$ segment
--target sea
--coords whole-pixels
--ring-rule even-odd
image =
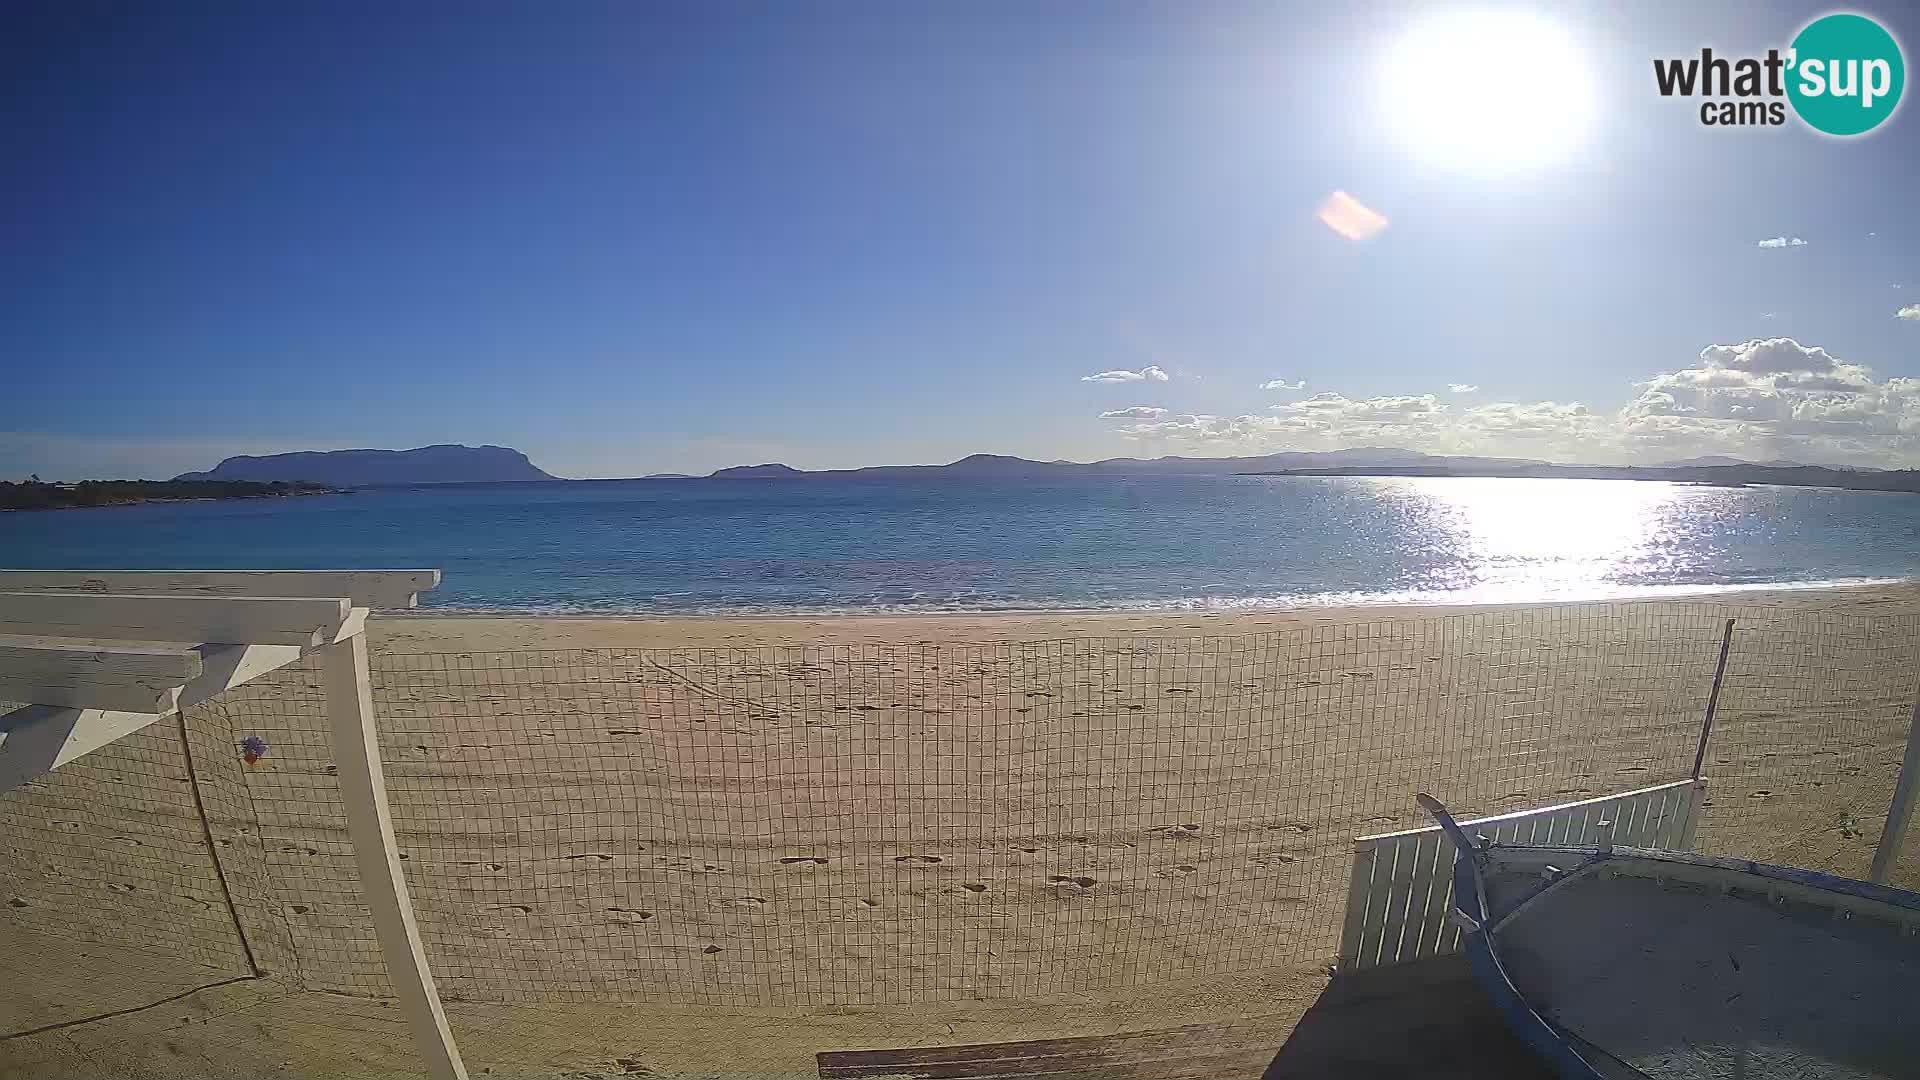
[[[443,586],[421,598],[425,612],[560,614],[930,613],[1034,610],[1245,609],[1368,604],[1449,604],[1613,599],[1766,588],[1886,583],[1920,574],[1920,495],[1769,486],[1725,487],[1614,480],[1237,476],[1006,479],[800,476],[796,478],[584,481],[377,488],[330,496],[153,504],[0,514],[0,566],[23,568],[441,568]]]

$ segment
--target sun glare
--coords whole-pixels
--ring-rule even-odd
[[[1428,15],[1407,30],[1389,50],[1380,82],[1385,123],[1421,158],[1437,166],[1463,171],[1504,173],[1549,166],[1567,158],[1586,137],[1594,115],[1594,86],[1583,51],[1565,26],[1545,16],[1519,10],[1463,10]]]

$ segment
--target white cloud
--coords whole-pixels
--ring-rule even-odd
[[[1452,383],[1448,387],[1449,392],[1455,394],[1470,394],[1478,391],[1480,387],[1476,384]]]
[[[1141,382],[1168,382],[1170,377],[1166,371],[1157,366],[1150,365],[1138,371],[1124,369],[1105,371],[1080,378],[1082,382],[1105,384],[1115,384]]]
[[[1273,379],[1260,384],[1258,389],[1265,391],[1289,391],[1303,389],[1307,382],[1303,379],[1290,382],[1283,379]]]
[[[1762,312],[1760,318],[1764,319],[1772,319],[1777,317],[1777,313],[1773,312]]]
[[[1167,415],[1171,411],[1165,408],[1148,406],[1133,406],[1131,407],[1103,412],[1099,415],[1101,419],[1121,419],[1156,420]]]
[[[1906,320],[1920,321],[1920,304],[1903,306],[1895,312],[1895,317],[1899,319]]]
[[[1886,466],[1920,464],[1920,378],[1876,379],[1870,368],[1832,355],[1826,349],[1783,337],[1707,346],[1691,366],[1654,374],[1632,388],[1633,397],[1617,411],[1598,411],[1581,402],[1494,402],[1459,408],[1427,394],[1352,398],[1331,391],[1270,408],[1270,415],[1221,416],[1189,414],[1142,417],[1116,429],[1126,438],[1163,442],[1168,453],[1195,449],[1218,454],[1330,449],[1366,445],[1396,446],[1437,453],[1504,455],[1584,462],[1650,461],[1719,452],[1756,460],[1777,458]]]
[[[1756,242],[1758,247],[1764,249],[1775,249],[1793,247],[1806,246],[1809,242],[1797,236],[1793,237],[1780,236]]]
[[[1822,348],[1805,346],[1788,337],[1709,347],[1700,353],[1700,366],[1657,375],[1640,385],[1640,394],[1619,412],[1619,434],[1629,451],[1679,449],[1695,452],[1713,449],[1745,455],[1888,464],[1911,462],[1920,452],[1920,380],[1900,379],[1876,382],[1869,368],[1837,359]]]

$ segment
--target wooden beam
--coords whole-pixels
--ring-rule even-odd
[[[0,700],[89,709],[165,713],[197,704],[260,675],[298,660],[304,651],[298,646],[212,644],[177,650],[154,647],[107,645],[70,647],[67,643],[38,648],[0,644]],[[61,639],[37,639],[46,643]]]
[[[345,598],[186,597],[73,593],[0,593],[0,634],[170,642],[293,645],[311,647],[331,639],[347,624],[352,607]]]
[[[225,690],[300,659],[303,651],[299,646],[259,645],[211,645],[200,647],[191,654],[200,671],[183,685],[136,698],[130,690],[122,700],[145,704],[143,708],[121,709],[69,706],[46,702],[27,705],[0,716],[0,793],[9,790],[82,755],[151,724],[164,715],[195,705]],[[14,696],[15,687],[1,687],[0,698]],[[23,695],[36,692],[22,687]]]
[[[226,690],[240,685],[263,674],[298,661],[305,651],[298,646],[213,644],[201,646],[203,672],[180,689],[171,704],[175,709],[184,709],[205,701]]]
[[[158,713],[71,708],[36,704],[26,705],[0,717],[0,793],[9,791],[90,751],[146,727],[160,719]]]
[[[114,570],[0,570],[0,592],[78,592],[100,594],[229,597],[347,597],[354,605],[378,609],[402,609],[415,607],[418,594],[438,587],[441,572],[435,568],[418,570],[290,571]]]
[[[192,649],[112,643],[88,644],[53,638],[0,638],[0,700],[96,709],[165,712],[163,699],[201,673],[201,655]]]
[[[321,649],[324,686],[338,778],[361,882],[390,978],[429,1074],[435,1080],[466,1080],[467,1075],[440,1002],[419,935],[395,841],[379,749],[364,635],[356,635]]]
[[[63,638],[27,637],[0,637],[0,676],[60,678],[75,675],[108,673],[170,680],[160,685],[178,685],[199,674],[201,668],[199,654],[190,648],[116,643],[95,645]]]

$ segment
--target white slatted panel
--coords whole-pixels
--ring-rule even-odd
[[[1451,907],[1454,848],[1441,829],[1435,827],[1357,839],[1340,955],[1341,970],[1358,970],[1455,952],[1459,947],[1459,930],[1446,916]],[[1675,850],[1691,850],[1701,782],[1679,781],[1615,795],[1460,823],[1467,832],[1505,842],[1577,846],[1598,844],[1602,838],[1599,822],[1612,821],[1612,841],[1615,845]]]

